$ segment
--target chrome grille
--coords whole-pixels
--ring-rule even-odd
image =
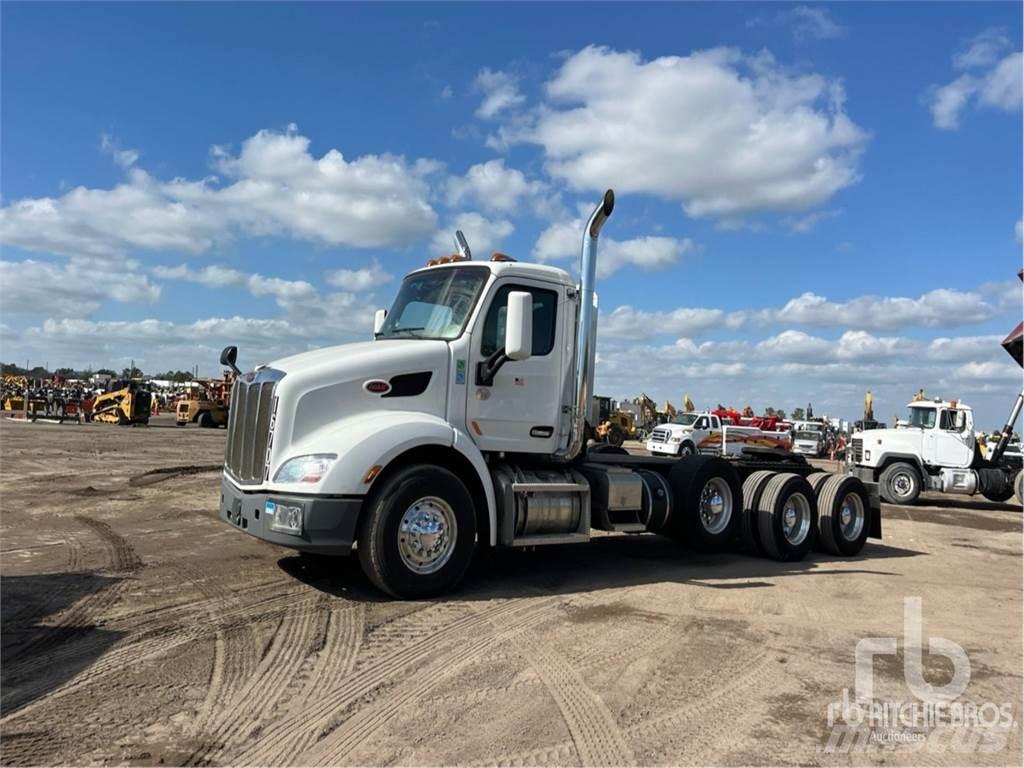
[[[664,443],[668,441],[670,433],[670,430],[655,429],[652,433],[651,438],[652,442],[660,443]]]
[[[240,380],[233,386],[229,413],[227,445],[225,451],[225,468],[240,484],[255,484],[264,481],[268,448],[271,440],[270,431],[277,404],[275,393],[276,384],[285,375],[279,371],[264,369],[257,372],[251,381]]]
[[[863,440],[860,438],[853,438],[851,442],[851,447],[853,459],[854,462],[858,462],[862,461],[863,455]]]

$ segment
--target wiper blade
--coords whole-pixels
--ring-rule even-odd
[[[397,334],[403,332],[413,332],[425,330],[425,327],[396,327],[389,330],[388,334]]]

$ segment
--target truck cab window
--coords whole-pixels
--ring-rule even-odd
[[[912,408],[909,421],[910,426],[917,428],[930,429],[935,426],[936,416],[936,412],[934,408]]]
[[[961,431],[963,423],[960,420],[961,411],[949,410],[943,410],[940,419],[940,428],[944,430],[957,432]]]
[[[377,338],[423,338],[451,340],[460,336],[490,272],[486,267],[459,267],[416,272],[405,279]]]
[[[558,296],[555,291],[540,289],[529,286],[503,285],[495,293],[485,318],[481,344],[481,354],[486,357],[492,354],[504,345],[505,331],[505,320],[507,309],[508,294],[513,291],[526,291],[532,294],[533,314],[532,356],[537,357],[549,354],[554,345]]]

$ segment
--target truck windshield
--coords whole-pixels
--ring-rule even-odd
[[[934,408],[911,408],[909,423],[911,427],[930,429],[934,427],[936,418],[936,413]]]
[[[697,414],[678,414],[672,421],[672,423],[688,426],[693,424],[697,420],[698,416]]]
[[[453,340],[461,335],[489,274],[487,267],[460,267],[418,272],[405,279],[381,329],[376,338],[416,338]]]

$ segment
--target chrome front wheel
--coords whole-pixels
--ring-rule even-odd
[[[404,565],[417,574],[432,574],[444,567],[454,551],[458,533],[458,528],[454,511],[448,503],[440,498],[431,496],[415,500],[404,513],[398,529],[398,552]]]

